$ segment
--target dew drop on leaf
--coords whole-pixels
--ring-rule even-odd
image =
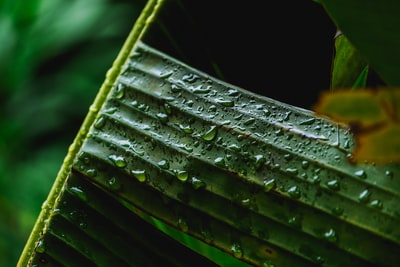
[[[367,189],[366,189],[360,193],[358,197],[359,201],[364,203],[368,201],[371,195],[371,192]]]
[[[177,170],[175,173],[175,175],[180,181],[185,182],[187,181],[188,177],[188,172],[184,170]]]
[[[231,251],[232,251],[234,257],[239,258],[241,258],[243,255],[243,251],[241,245],[237,243],[233,243],[231,247]]]
[[[144,170],[131,170],[132,175],[140,182],[145,182],[147,179],[146,175],[146,171]]]
[[[211,126],[209,130],[203,135],[202,134],[202,139],[206,141],[210,141],[214,140],[217,134],[217,128],[214,124],[213,126]]]

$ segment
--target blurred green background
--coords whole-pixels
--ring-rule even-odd
[[[144,4],[142,0],[0,0],[0,266],[15,266],[40,211],[40,207],[47,196],[69,147],[72,142],[112,63],[116,57]]]

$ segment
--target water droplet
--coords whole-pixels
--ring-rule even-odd
[[[265,163],[266,161],[266,157],[265,159],[264,155],[260,154],[259,155],[255,155],[255,169],[257,170],[261,168]]]
[[[264,180],[263,183],[263,187],[265,192],[269,192],[270,191],[276,187],[276,182],[274,178],[268,180]]]
[[[78,187],[72,186],[67,189],[68,191],[69,192],[80,199],[86,202],[87,200],[87,196],[86,194],[82,189]]]
[[[318,175],[314,175],[311,179],[311,183],[316,184],[320,183],[321,180],[319,176]]]
[[[36,245],[35,250],[36,252],[40,253],[44,253],[46,251],[46,247],[43,239],[40,239]]]
[[[160,78],[165,79],[170,77],[174,72],[175,71],[170,70],[166,70],[168,71],[161,72],[159,75]]]
[[[355,172],[354,175],[360,178],[365,179],[367,176],[365,171],[363,170],[359,170]]]
[[[232,144],[228,146],[228,149],[230,149],[234,151],[238,151],[237,152],[241,151],[241,147],[239,145],[235,144]]]
[[[227,93],[228,96],[239,96],[239,94],[240,94],[238,90],[234,89],[229,89]]]
[[[221,99],[216,99],[216,102],[221,105],[227,107],[233,107],[234,105],[234,101],[230,100],[223,99],[219,98]]]
[[[146,171],[144,170],[131,170],[132,175],[140,182],[145,182],[147,180]]]
[[[115,97],[116,99],[120,99],[123,98],[125,91],[125,86],[123,84],[119,83],[116,88],[115,91]]]
[[[343,208],[337,206],[332,209],[332,213],[337,216],[339,216],[343,214],[344,210]]]
[[[191,73],[193,74],[187,74],[182,77],[182,81],[189,82],[189,83],[193,83],[199,79],[200,77],[198,75]]]
[[[164,113],[160,113],[156,114],[156,116],[160,121],[164,123],[168,122],[168,115]]]
[[[189,126],[185,126],[180,124],[179,127],[182,131],[183,130],[184,133],[189,134],[193,133],[193,129]]]
[[[192,177],[190,181],[192,185],[193,188],[197,190],[198,189],[206,187],[206,183],[200,179],[199,179],[196,177]]]
[[[335,242],[337,241],[337,237],[336,233],[334,229],[330,228],[329,230],[324,233],[324,237],[327,241],[331,242]]]
[[[102,116],[98,118],[94,125],[95,128],[97,129],[101,129],[105,124],[105,118]]]
[[[302,125],[310,125],[314,123],[316,119],[314,118],[309,118],[311,119],[307,119],[305,120],[300,122],[299,124]]]
[[[157,165],[162,169],[167,169],[169,168],[169,164],[167,160],[162,160],[158,162]]]
[[[393,178],[393,174],[394,175],[392,171],[388,170],[386,170],[385,173],[385,175],[391,178]]]
[[[307,169],[309,166],[309,161],[303,160],[305,161],[302,161],[301,165],[303,169]]]
[[[169,115],[172,114],[172,109],[170,104],[169,103],[165,103],[164,106],[165,113]]]
[[[242,123],[246,126],[248,126],[252,124],[256,121],[254,118],[250,118]]]
[[[211,126],[209,130],[203,135],[202,134],[202,139],[206,141],[210,141],[214,140],[217,134],[217,127],[213,125],[214,126]]]
[[[377,199],[372,200],[369,204],[370,206],[378,209],[381,209],[382,207],[383,206],[381,201]]]
[[[127,164],[124,157],[122,156],[115,155],[113,154],[114,155],[109,155],[108,158],[113,162],[116,167],[120,168],[124,168]]]
[[[237,243],[233,243],[231,247],[231,251],[232,251],[234,257],[239,258],[241,258],[243,255],[243,251],[241,245]]]
[[[288,174],[293,175],[297,175],[298,173],[298,172],[297,168],[286,168],[286,170],[285,170]]]
[[[290,117],[290,115],[293,113],[291,111],[287,111],[286,113],[285,111],[285,114],[283,118],[284,121],[288,121]]]
[[[221,167],[226,167],[225,160],[223,157],[217,157],[214,161],[215,165]]]
[[[83,211],[75,210],[76,211],[71,211],[69,214],[70,217],[73,222],[78,225],[82,228],[87,228],[87,224],[86,219],[87,215]]]
[[[270,260],[266,260],[268,261],[264,261],[262,264],[262,267],[275,267],[275,266]]]
[[[371,195],[371,192],[367,189],[366,189],[360,193],[358,197],[359,201],[364,203],[368,201]]]
[[[97,174],[97,170],[95,169],[88,169],[87,171],[86,169],[86,174],[91,177],[95,177]]]
[[[329,188],[333,190],[339,190],[340,188],[340,182],[338,180],[334,179],[335,180],[331,180],[327,182],[328,189]]]
[[[171,91],[174,93],[176,93],[182,90],[182,87],[176,84],[171,84]]]
[[[178,221],[177,226],[178,224],[178,226],[183,232],[187,232],[189,228],[187,223],[183,218],[179,218]]]
[[[116,191],[120,189],[121,188],[121,184],[119,180],[115,177],[112,177],[107,180],[107,184],[110,188],[112,190]]]
[[[240,201],[241,205],[245,206],[249,206],[251,204],[251,200],[248,198],[244,198],[246,199],[243,199]]]
[[[177,170],[175,173],[176,176],[180,181],[185,182],[187,181],[188,177],[188,172],[184,170]]]
[[[290,197],[297,199],[300,198],[301,193],[298,187],[297,186],[293,186],[291,187],[287,190],[287,194],[288,193]]]
[[[297,215],[294,216],[290,218],[289,217],[288,224],[296,228],[301,228],[301,216]]]
[[[195,94],[206,94],[210,92],[211,90],[211,86],[207,86],[207,88],[202,88],[202,85],[198,85],[200,86],[194,87],[192,92]]]

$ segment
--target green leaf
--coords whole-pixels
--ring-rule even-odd
[[[18,267],[45,263],[53,266],[190,266],[194,262],[202,266],[215,266],[224,262],[201,251],[193,251],[191,242],[198,242],[217,249],[234,262],[254,266],[359,266],[400,264],[400,236],[399,179],[391,179],[400,173],[399,165],[386,164],[379,166],[367,163],[353,164],[348,160],[356,144],[351,129],[316,113],[256,94],[216,78],[179,60],[147,42],[159,38],[159,13],[168,7],[163,1],[149,1],[115,61],[67,155],[19,261]]]
[[[381,1],[365,0],[320,0],[323,6],[337,26],[360,53],[364,56],[368,63],[380,76],[389,86],[400,86],[400,63],[400,28],[396,26],[400,24],[400,2],[395,0],[385,0]]]
[[[367,79],[368,71],[368,67],[363,55],[362,56],[358,50],[357,51],[344,35],[340,34],[335,38],[335,55],[333,65],[332,74],[331,89],[340,88],[354,88],[365,87]]]

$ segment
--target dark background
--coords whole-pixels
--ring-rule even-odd
[[[142,8],[146,1],[139,0],[2,0],[0,6],[0,266],[15,266],[37,217],[66,154],[95,96]],[[258,1],[190,1],[178,7],[167,8],[160,15],[164,25],[164,31],[154,26],[150,35],[146,37],[149,43],[201,70],[244,88],[287,103],[308,108],[317,100],[320,91],[328,89],[334,30],[333,25],[321,7],[311,0],[277,1],[260,5]],[[166,28],[170,36],[164,34]],[[210,63],[216,64],[218,71]]]

